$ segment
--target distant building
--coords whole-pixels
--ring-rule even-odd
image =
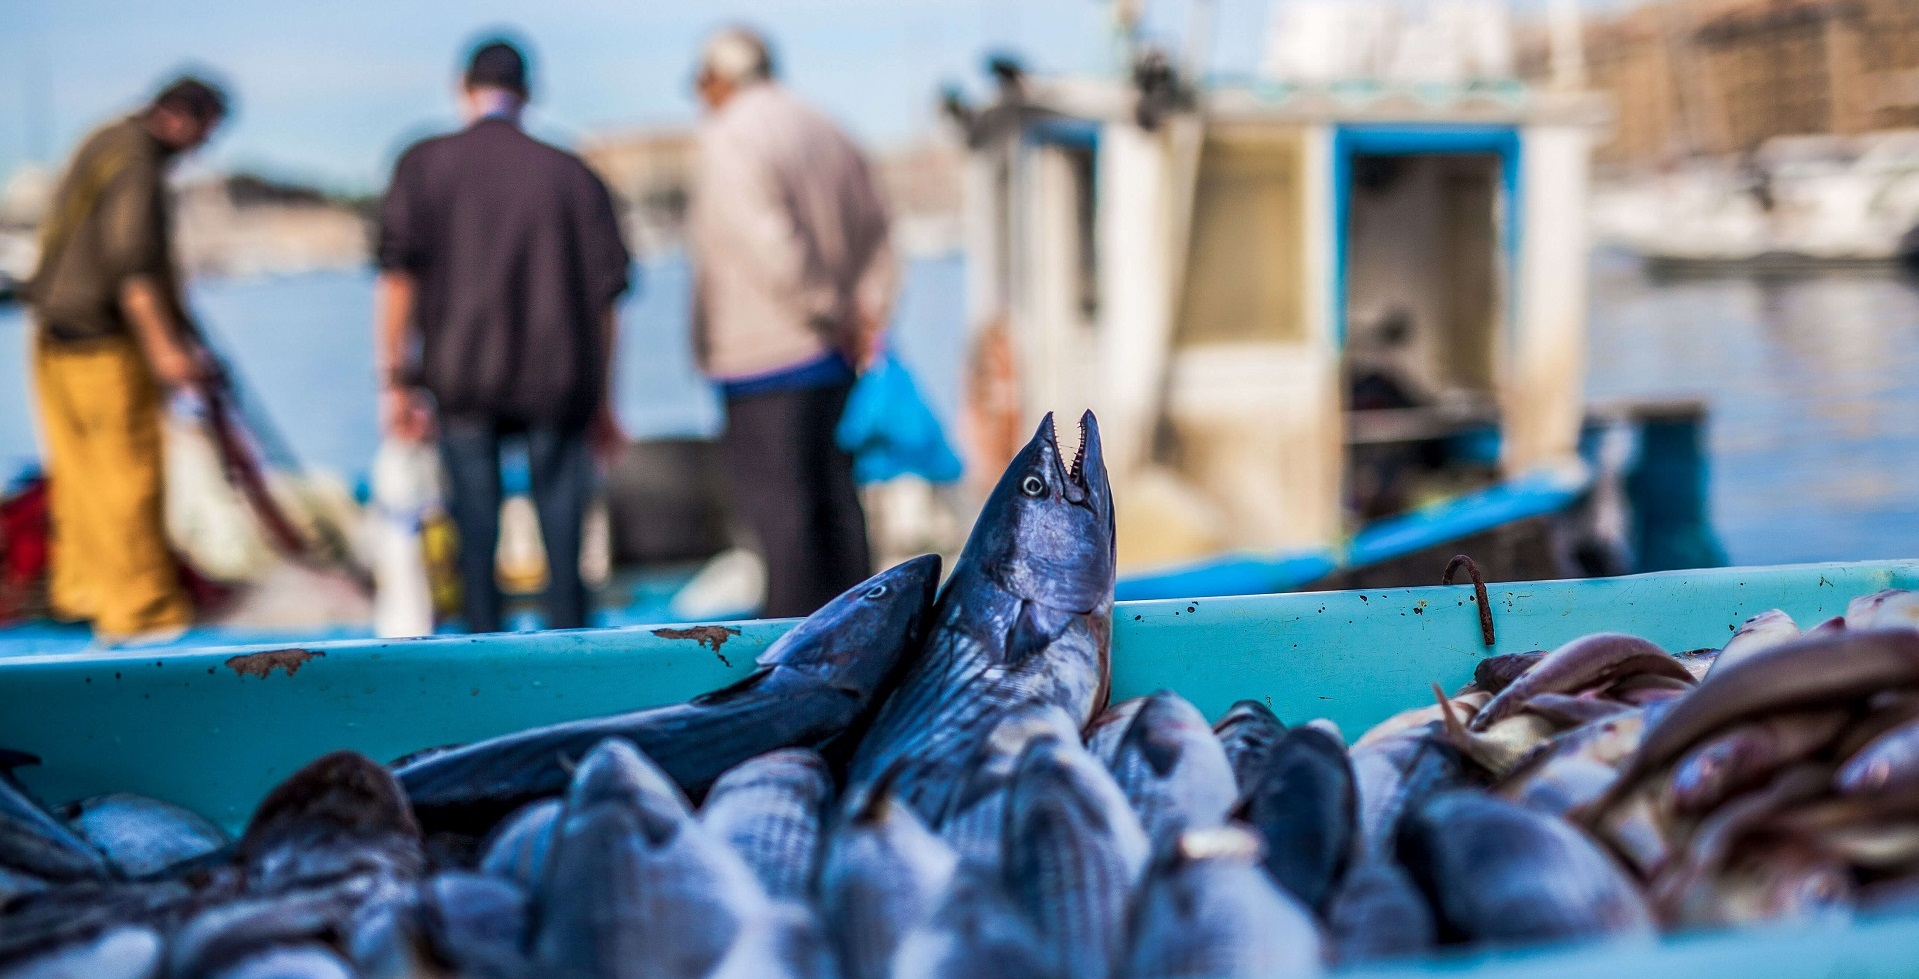
[[[1600,163],[1620,165],[1660,164],[1695,154],[1725,155],[1751,153],[1773,136],[1846,135],[1919,126],[1919,4],[1911,0],[1670,0],[1590,23],[1584,34],[1591,84],[1614,97],[1617,121],[1610,140],[1597,149]],[[1533,74],[1543,69],[1539,43],[1522,55],[1522,65]]]
[[[369,261],[371,236],[366,215],[360,209],[309,187],[240,174],[215,176],[182,185],[176,197],[177,251],[182,266],[191,274],[238,275],[288,274],[320,270],[360,268]]]

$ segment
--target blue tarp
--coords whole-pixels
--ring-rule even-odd
[[[963,465],[948,443],[938,421],[924,401],[907,369],[889,353],[858,378],[836,430],[836,440],[840,447],[855,456],[855,479],[862,484],[879,482],[905,475],[915,475],[936,483],[956,481],[963,473]]]

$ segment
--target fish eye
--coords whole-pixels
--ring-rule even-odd
[[[1045,486],[1042,480],[1036,475],[1028,475],[1022,481],[1020,485],[1021,492],[1025,495],[1031,497],[1041,496],[1044,492]]]
[[[887,586],[883,584],[876,584],[867,591],[864,597],[871,599],[876,599],[883,598],[888,592]]]

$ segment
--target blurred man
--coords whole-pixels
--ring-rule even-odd
[[[721,385],[728,411],[724,447],[738,504],[757,535],[770,571],[766,616],[804,616],[869,574],[868,542],[849,455],[836,446],[833,434],[855,376],[876,351],[897,288],[898,267],[889,243],[887,213],[867,164],[844,132],[774,82],[774,67],[765,41],[752,32],[737,28],[719,32],[705,47],[696,83],[707,114],[699,132],[689,233],[696,276],[693,313],[696,354],[703,371]]]
[[[411,146],[398,161],[381,214],[376,319],[383,431],[388,437],[419,441],[431,435],[436,421],[457,532],[466,628],[477,633],[501,629],[501,595],[493,574],[501,502],[500,449],[503,438],[523,436],[549,570],[546,627],[575,628],[586,624],[587,599],[579,568],[582,526],[594,479],[593,450],[618,444],[609,391],[617,301],[627,288],[629,263],[608,190],[578,158],[522,133],[518,120],[529,95],[526,58],[514,44],[494,39],[473,50],[460,87],[468,128]]]
[[[56,191],[42,236],[40,264],[28,291],[36,318],[35,377],[51,497],[51,605],[60,619],[92,620],[97,638],[109,643],[168,638],[187,627],[193,614],[164,534],[161,415],[167,390],[200,385],[213,370],[185,308],[172,255],[172,232],[165,182],[173,160],[204,143],[228,111],[222,91],[205,81],[183,77],[167,85],[144,110],[95,131],[81,144]]]

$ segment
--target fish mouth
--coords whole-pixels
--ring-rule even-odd
[[[1065,457],[1060,442],[1056,417],[1049,412],[1043,429],[1046,433],[1058,465],[1064,497],[1070,502],[1081,504],[1089,502],[1093,495],[1087,464],[1089,446],[1093,446],[1098,437],[1093,415],[1090,410],[1083,413],[1079,421],[1076,447],[1069,464],[1060,463]]]

